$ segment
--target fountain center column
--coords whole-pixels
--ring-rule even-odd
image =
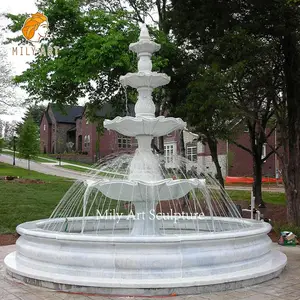
[[[156,218],[156,207],[158,203],[158,195],[154,194],[156,193],[155,183],[152,187],[150,182],[156,182],[163,179],[159,166],[159,159],[152,153],[151,146],[151,141],[153,137],[149,135],[140,135],[136,137],[138,143],[138,147],[131,162],[129,180],[141,181],[150,183],[146,191],[141,191],[141,199],[133,199],[133,203],[135,207],[135,219],[131,235],[137,236],[138,235],[159,235],[159,227]]]

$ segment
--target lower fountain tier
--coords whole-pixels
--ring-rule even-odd
[[[132,201],[136,200],[143,201],[158,201],[178,199],[187,195],[192,190],[196,188],[205,186],[205,179],[179,179],[175,180],[171,179],[164,179],[159,181],[149,182],[130,180],[117,179],[111,180],[104,180],[102,179],[98,181],[88,180],[84,181],[88,190],[97,189],[107,197],[118,200],[127,201]]]
[[[136,73],[128,73],[124,76],[120,76],[120,83],[124,86],[129,86],[133,88],[140,89],[138,88],[144,87],[151,88],[151,89],[168,84],[170,81],[170,77],[163,73],[160,73],[148,71],[140,71]]]
[[[140,135],[150,135],[156,137],[163,136],[168,134],[176,130],[180,130],[186,128],[186,123],[179,118],[168,117],[160,116],[156,118],[152,117],[128,117],[117,117],[112,120],[104,120],[104,127],[107,129],[116,131],[123,135],[128,136],[134,137]]]
[[[286,256],[280,252],[272,249],[272,243],[267,234],[272,227],[268,224],[263,222],[228,218],[215,218],[215,222],[233,223],[244,222],[246,228],[229,230],[224,232],[194,232],[190,234],[179,234],[153,237],[149,236],[138,237],[126,236],[107,236],[57,232],[51,232],[41,229],[48,220],[35,221],[22,224],[17,227],[17,231],[22,236],[18,239],[16,252],[9,254],[4,260],[6,268],[8,274],[20,280],[40,286],[65,291],[109,294],[120,295],[136,295],[145,296],[179,294],[193,294],[205,292],[215,292],[220,290],[238,288],[259,283],[278,276],[286,264]],[[211,218],[203,218],[204,223]]]

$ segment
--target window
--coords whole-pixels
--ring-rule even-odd
[[[131,148],[131,138],[126,136],[120,135],[118,137],[118,147],[121,148]]]
[[[267,146],[266,148],[267,145],[265,143],[262,147],[262,155],[261,159],[264,159],[266,156],[267,155],[266,150]]]
[[[192,144],[186,146],[186,158],[190,160],[191,161],[196,162],[197,160],[197,146]]]
[[[46,126],[45,123],[43,129],[44,127],[44,131],[46,131]]]
[[[174,144],[166,144],[164,145],[165,157],[166,163],[173,163],[174,161],[175,149]]]
[[[87,138],[87,148],[89,148],[90,144],[90,135],[88,135]]]
[[[84,146],[85,148],[89,148],[90,146],[90,135],[86,135],[84,138]]]

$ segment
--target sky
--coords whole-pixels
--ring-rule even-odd
[[[6,13],[19,14],[24,13],[28,13],[28,16],[33,13],[37,13],[37,8],[35,5],[35,0],[0,0],[0,14]],[[5,46],[7,53],[7,61],[11,64],[12,70],[12,74],[15,75],[21,74],[27,68],[27,64],[30,60],[27,56],[20,56],[12,55],[12,51],[13,43]],[[20,120],[24,113],[25,109],[23,108],[16,108],[11,110],[12,115],[0,115],[0,119],[7,121],[16,120]],[[21,88],[16,88],[16,97],[20,99],[26,99],[26,92],[20,89]],[[2,17],[0,20],[0,26],[5,27],[9,22]]]

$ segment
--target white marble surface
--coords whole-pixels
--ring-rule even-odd
[[[176,130],[180,130],[186,128],[186,123],[179,118],[168,117],[160,116],[155,118],[153,117],[148,118],[144,117],[133,117],[128,116],[124,117],[117,117],[112,120],[104,120],[104,127],[107,129],[116,131],[126,136],[134,137],[140,135],[150,135],[154,137],[164,136]]]

